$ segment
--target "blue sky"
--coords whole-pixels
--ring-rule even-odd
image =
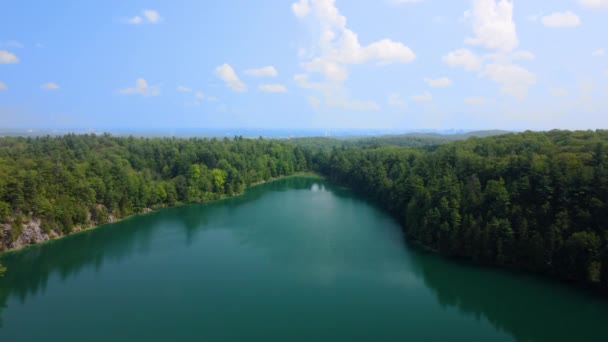
[[[59,1],[5,0],[0,7],[0,127],[49,128],[73,127],[96,129],[129,128],[358,128],[425,129],[571,129],[608,128],[608,0],[447,0],[380,0],[376,1],[314,0],[281,1],[277,0],[170,1]]]

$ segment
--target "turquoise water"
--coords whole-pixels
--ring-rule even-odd
[[[208,204],[166,209],[132,218],[46,244],[3,255],[0,259],[10,270],[0,281],[0,341],[132,341],[136,340],[155,341],[188,340],[197,341],[577,341],[608,341],[608,302],[586,293],[541,279],[459,264],[415,250],[405,244],[399,226],[382,211],[348,191],[312,177],[292,177],[249,189],[243,196]]]

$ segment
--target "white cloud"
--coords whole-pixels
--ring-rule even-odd
[[[452,83],[452,82],[449,78],[445,77],[435,79],[427,78],[424,79],[428,86],[433,87],[449,87]]]
[[[18,63],[19,61],[18,57],[14,54],[8,51],[4,50],[0,50],[0,64],[11,64]]]
[[[566,12],[556,12],[542,17],[542,23],[547,27],[555,28],[562,27],[578,27],[581,23],[580,18],[573,12],[568,11]]]
[[[148,22],[152,23],[156,23],[160,21],[160,16],[158,12],[154,10],[148,9],[147,9],[143,11],[143,13],[144,15],[148,21]]]
[[[0,91],[7,90],[8,88],[8,87],[5,83],[0,81]]]
[[[134,16],[134,17],[127,19],[127,22],[131,24],[138,25],[143,23],[143,21],[142,17],[138,16]]]
[[[249,69],[245,71],[246,74],[251,76],[262,77],[276,77],[278,74],[277,70],[272,66],[266,66],[261,68],[255,69]]]
[[[287,89],[284,85],[280,84],[263,84],[258,87],[261,91],[265,92],[276,93],[283,93],[287,91]]]
[[[136,94],[144,96],[157,96],[160,94],[160,90],[156,87],[152,86],[149,86],[146,80],[142,78],[138,78],[135,83],[135,87],[129,87],[118,90],[124,94]]]
[[[482,75],[491,79],[495,82],[501,85],[501,92],[519,99],[524,99],[527,95],[528,89],[536,83],[537,78],[534,74],[522,67],[512,64],[502,64],[493,63],[485,65]]]
[[[296,16],[303,17],[311,15],[319,27],[320,37],[318,43],[317,53],[311,56],[311,60],[300,65],[309,72],[317,72],[323,74],[328,80],[337,81],[344,81],[347,77],[347,71],[344,65],[353,64],[360,64],[374,61],[381,64],[400,63],[411,63],[416,57],[412,50],[404,44],[387,39],[382,39],[363,47],[359,41],[356,33],[346,27],[346,18],[339,11],[335,5],[335,0],[314,0],[310,1],[302,0],[293,4],[292,8]]]
[[[415,101],[421,102],[425,102],[432,101],[433,98],[432,95],[428,92],[423,93],[425,94],[415,95],[410,98]]]
[[[192,90],[192,89],[186,86],[178,86],[177,89],[178,91],[183,92],[191,92]]]
[[[301,63],[302,68],[309,72],[318,72],[324,75],[328,80],[333,81],[343,81],[348,78],[348,73],[345,67],[338,63],[333,61],[321,58],[317,58],[309,62]]]
[[[591,8],[608,8],[608,0],[579,0],[579,3],[586,7]]]
[[[239,92],[243,92],[247,91],[247,87],[239,78],[232,67],[226,63],[216,68],[216,72],[217,76],[225,82],[227,86],[231,88],[234,91]]]
[[[469,98],[465,98],[464,101],[466,104],[473,105],[483,105],[487,103],[487,101],[485,98],[481,97],[467,97]]]
[[[468,44],[476,46],[483,46],[490,49],[496,49],[508,52],[513,50],[519,45],[518,41],[515,24],[513,20],[513,2],[508,0],[473,0],[473,9],[465,13],[466,19],[471,19],[475,36],[476,37],[468,38],[464,41]]]
[[[205,98],[205,94],[204,93],[199,91],[200,92],[196,92],[195,95],[195,97],[198,99],[203,99]]]
[[[471,51],[467,49],[459,49],[454,51],[450,52],[442,58],[445,63],[452,67],[462,67],[468,71],[476,71],[481,69],[482,63],[482,59]]]
[[[309,1],[307,0],[299,0],[301,1],[292,4],[292,10],[294,14],[298,17],[302,17],[307,16],[310,12],[310,8]]]
[[[139,15],[134,16],[126,19],[126,22],[130,24],[136,25],[140,25],[146,23],[156,23],[160,22],[161,18],[159,14],[156,10],[147,9],[143,11],[141,16]]]
[[[388,95],[388,101],[387,101],[390,106],[402,107],[406,107],[407,106],[407,102],[398,94],[393,94],[395,93]]]
[[[605,56],[606,52],[605,49],[601,48],[592,52],[592,56],[596,57],[600,57]]]
[[[519,44],[515,24],[513,20],[513,0],[473,0],[473,9],[465,13],[465,18],[470,19],[475,37],[465,39],[466,44],[481,46],[496,51],[480,56],[467,49],[461,49],[453,51],[442,57],[444,62],[453,67],[461,67],[470,72],[478,72],[479,76],[489,78],[501,86],[501,92],[519,99],[526,98],[529,87],[536,83],[536,75],[524,68],[512,62],[519,60],[530,60],[535,58],[534,54],[526,50],[514,51]]]
[[[51,82],[47,82],[49,83],[42,84],[41,87],[42,89],[49,90],[56,90],[60,89],[60,87],[57,83]]]
[[[564,88],[553,87],[549,89],[550,94],[555,97],[564,97],[568,95],[568,90]]]

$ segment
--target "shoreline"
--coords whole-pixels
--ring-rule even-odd
[[[222,197],[209,201],[203,202],[181,203],[171,206],[167,206],[165,205],[154,209],[148,208],[144,212],[134,213],[123,217],[112,222],[92,226],[75,231],[68,234],[56,235],[56,236],[40,242],[32,244],[27,244],[0,252],[0,258],[9,254],[22,251],[36,246],[40,246],[57,241],[64,238],[78,234],[88,232],[132,218],[157,212],[164,209],[181,207],[191,205],[215,203],[224,200],[241,196],[250,189],[264,184],[273,182],[292,177],[313,177],[321,179],[325,179],[325,177],[313,171],[302,171],[290,175],[273,178],[250,184],[250,185],[244,188],[242,192],[229,196],[223,195]]]

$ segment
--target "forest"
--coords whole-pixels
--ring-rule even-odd
[[[134,214],[162,207],[187,203],[204,202],[238,194],[247,186],[308,169],[307,158],[303,150],[299,147],[273,140],[235,138],[231,139],[195,139],[114,137],[105,135],[67,135],[60,137],[0,138],[0,223],[6,228],[0,239],[0,251],[13,248],[16,240],[22,238],[25,223],[36,220],[46,235],[53,236],[68,234],[74,230],[102,224]]]
[[[484,137],[464,137],[459,141],[428,143],[421,136],[373,140],[368,142],[345,144],[325,137],[287,140],[245,139],[196,139],[114,137],[109,135],[69,135],[58,137],[0,138],[0,223],[5,228],[0,240],[0,250],[14,248],[13,242],[22,237],[25,223],[37,219],[45,233],[54,236],[68,234],[75,229],[101,224],[136,213],[165,206],[208,201],[240,193],[249,185],[302,171],[316,171],[334,182],[347,186],[383,207],[397,219],[404,229],[408,241],[446,256],[481,264],[547,275],[592,288],[608,290],[608,131],[571,131],[530,132]]]
[[[608,131],[550,132],[529,132],[484,138],[474,138],[442,145],[430,152],[405,147],[385,146],[366,148],[342,148],[317,154],[314,159],[317,169],[331,180],[347,186],[375,201],[394,215],[404,227],[408,240],[447,256],[483,264],[549,275],[595,288],[608,289]]]

